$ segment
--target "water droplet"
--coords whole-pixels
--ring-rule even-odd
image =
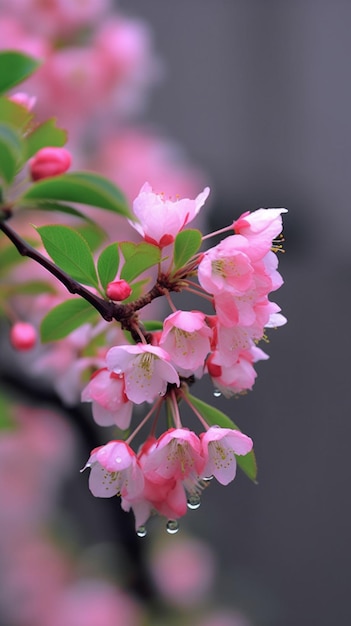
[[[176,534],[179,530],[179,524],[177,520],[169,520],[166,525],[166,529],[169,534]]]
[[[140,526],[136,531],[137,536],[140,537],[145,537],[147,535],[147,531],[145,526]]]
[[[190,495],[187,500],[187,505],[190,510],[196,510],[200,507],[201,503],[201,500],[199,495],[195,494],[191,495]]]
[[[214,397],[219,398],[217,397],[221,397],[222,394],[220,390],[219,389],[215,389],[213,392]]]
[[[208,482],[212,481],[214,477],[213,475],[209,475],[211,476],[203,477],[202,479],[203,481]]]

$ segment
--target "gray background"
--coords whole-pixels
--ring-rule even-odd
[[[158,0],[120,0],[119,7],[136,16],[144,16],[154,30],[157,48],[165,61],[167,74],[161,86],[154,91],[148,117],[177,139],[208,173],[214,199],[210,226],[221,227],[245,210],[273,206],[287,206],[285,255],[279,257],[286,285],[275,297],[290,320],[287,326],[271,334],[267,350],[272,358],[258,367],[259,375],[253,392],[238,400],[216,400],[217,406],[231,415],[254,440],[259,464],[259,486],[253,486],[242,476],[230,488],[210,487],[199,512],[191,514],[190,528],[210,541],[220,556],[221,577],[218,583],[218,596],[225,604],[231,600],[248,610],[255,623],[272,626],[347,626],[351,623],[350,590],[350,504],[349,500],[350,376],[350,306],[351,268],[350,223],[350,163],[351,157],[350,112],[351,1],[347,0]]]

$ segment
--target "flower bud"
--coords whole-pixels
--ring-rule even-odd
[[[121,301],[129,297],[132,291],[132,289],[127,281],[122,279],[113,281],[108,284],[106,289],[106,293],[109,298],[114,301]]]
[[[72,158],[70,153],[65,148],[53,147],[46,147],[39,150],[29,162],[30,171],[31,177],[34,181],[62,174],[68,170],[71,164]]]
[[[29,350],[33,348],[36,343],[37,339],[37,332],[33,325],[29,323],[23,322],[16,322],[12,327],[10,331],[10,341],[12,345],[16,350],[23,351]]]

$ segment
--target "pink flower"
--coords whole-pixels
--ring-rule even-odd
[[[144,485],[144,479],[142,471],[134,451],[123,441],[110,441],[109,443],[93,450],[87,463],[83,469],[90,467],[89,487],[93,495],[99,497],[110,497],[116,495],[128,496],[132,498],[137,496],[142,492]]]
[[[46,147],[39,150],[29,162],[29,165],[31,177],[34,181],[62,174],[70,168],[72,158],[70,153],[65,148],[53,147]]]
[[[282,231],[282,219],[281,214],[288,211],[284,208],[279,208],[265,209],[261,208],[251,213],[249,212],[243,213],[238,219],[234,221],[233,225],[235,233],[242,235],[249,240],[253,250],[252,257],[256,260],[263,257],[271,248],[272,242]]]
[[[198,476],[203,471],[204,461],[202,454],[200,440],[196,434],[186,428],[180,428],[176,429],[172,428],[162,434],[155,446],[150,451],[146,458],[143,466],[145,475],[152,478],[155,473],[160,476],[167,479],[172,478],[184,480],[190,476]]]
[[[83,402],[92,402],[92,411],[95,422],[101,426],[110,426],[114,424],[123,430],[128,428],[131,420],[133,405],[131,401],[126,397],[124,378],[122,374],[116,374],[107,370],[107,368],[102,368],[95,373],[86,387],[83,389],[81,398]]]
[[[249,453],[253,446],[252,439],[237,430],[212,426],[204,433],[200,434],[203,452],[206,462],[203,475],[208,476],[213,475],[221,484],[226,485],[235,478],[236,470],[236,462],[235,455],[245,455]]]
[[[236,294],[240,294],[248,290],[253,285],[253,279],[254,269],[251,262],[250,253],[250,246],[247,240],[243,237],[239,235],[233,235],[224,239],[216,246],[208,250],[204,255],[199,265],[198,272],[199,281],[202,287],[209,293],[216,295],[225,291],[229,291]]]
[[[181,375],[186,376],[192,374],[201,367],[203,368],[205,358],[210,351],[210,338],[213,332],[205,322],[205,314],[199,311],[177,311],[164,319],[164,326],[160,341],[160,345],[170,354],[172,361]]]
[[[161,348],[146,344],[139,344],[135,345],[124,345],[111,348],[106,355],[106,360],[108,368],[118,374],[124,373],[125,381],[125,391],[128,399],[137,404],[139,404],[145,401],[152,402],[157,395],[165,395],[168,383],[179,385],[179,377],[175,369],[171,364],[169,354]]]
[[[166,246],[173,242],[175,237],[199,212],[206,200],[209,194],[209,189],[207,186],[194,200],[186,199],[173,200],[164,198],[163,194],[153,192],[150,184],[145,182],[133,204],[133,211],[138,221],[130,223],[144,238],[147,241],[162,247]]]

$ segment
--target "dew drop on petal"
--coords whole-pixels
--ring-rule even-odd
[[[147,530],[145,526],[140,526],[136,531],[137,536],[140,537],[145,537],[147,534]]]
[[[170,534],[176,534],[179,530],[179,524],[177,520],[169,520],[166,525],[166,531]]]
[[[213,392],[214,397],[218,398],[221,397],[222,394],[220,390],[219,389],[215,389]]]
[[[190,495],[187,500],[187,505],[190,510],[196,510],[200,507],[201,503],[201,500],[199,495],[195,494],[191,495]]]

